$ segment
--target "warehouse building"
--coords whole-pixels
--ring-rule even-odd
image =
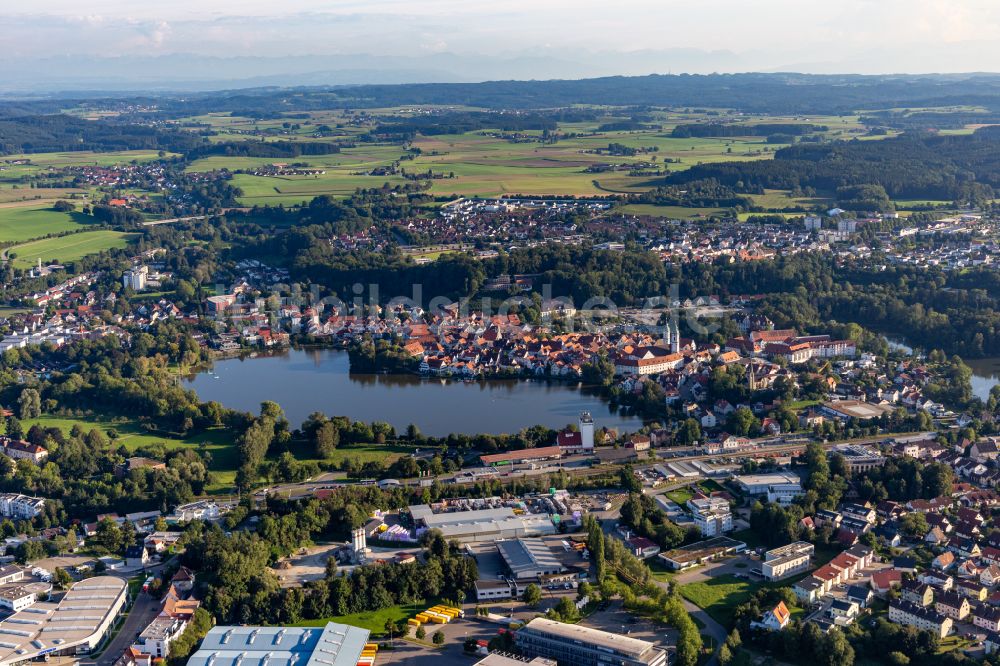
[[[201,647],[187,662],[187,666],[356,666],[371,632],[360,628],[331,622],[320,628],[235,626],[217,626],[210,630],[202,642]]]
[[[8,666],[51,656],[86,654],[93,650],[104,638],[125,606],[128,597],[126,581],[111,576],[99,576],[75,583],[58,603],[40,602],[16,612],[0,621],[0,666]]]
[[[462,543],[481,542],[548,535],[556,533],[558,529],[547,514],[536,514],[516,515],[512,508],[506,507],[436,513],[427,505],[416,505],[408,508],[419,533],[424,529],[438,529],[447,540],[455,540]]]
[[[515,641],[517,647],[526,657],[541,657],[555,660],[561,664],[572,664],[576,666],[603,666],[609,664],[624,666],[667,666],[667,653],[650,642],[582,626],[557,622],[543,618],[535,618],[516,632]]]
[[[757,474],[735,475],[732,480],[743,493],[754,496],[767,494],[770,487],[787,484],[800,484],[800,478],[797,474],[790,472],[774,472]]]
[[[536,579],[565,572],[565,568],[552,550],[542,539],[529,538],[498,541],[496,545],[503,560],[512,577],[517,580],[530,579]]]

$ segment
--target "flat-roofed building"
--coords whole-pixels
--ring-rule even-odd
[[[51,583],[37,582],[20,582],[0,586],[0,607],[10,612],[18,612],[36,603],[38,597],[51,591],[52,587]]]
[[[750,495],[763,495],[768,493],[768,489],[772,486],[784,484],[800,484],[800,478],[797,474],[790,472],[776,472],[772,473],[750,474],[733,476],[732,480],[740,489],[743,492]]]
[[[43,657],[86,654],[95,648],[105,637],[124,607],[128,590],[126,580],[109,576],[96,576],[79,582],[72,586],[58,603],[40,602],[0,620],[0,666],[11,666]]]
[[[717,497],[689,499],[687,505],[691,511],[694,522],[704,537],[711,537],[720,535],[733,529],[732,516],[728,500]]]
[[[746,548],[746,543],[727,537],[721,536],[673,549],[664,553],[660,553],[657,557],[665,563],[671,570],[682,570],[724,556],[744,552]]]
[[[575,666],[601,666],[612,664],[619,666],[667,666],[667,653],[650,642],[582,626],[557,622],[543,618],[535,618],[515,633],[515,645],[526,656],[553,659],[562,664],[571,664]]]
[[[538,514],[516,515],[511,507],[502,507],[476,510],[435,513],[426,505],[416,505],[409,508],[410,512],[419,531],[421,527],[439,530],[446,539],[466,543],[491,541],[548,535],[558,532],[556,526],[547,514]]]
[[[766,552],[761,567],[763,577],[769,581],[776,581],[808,569],[810,565],[810,561],[815,549],[812,543],[799,541]]]
[[[494,653],[488,655],[473,665],[476,666],[558,666],[556,661],[539,657],[528,660],[502,654]]]
[[[828,454],[839,453],[843,456],[848,469],[852,472],[863,472],[880,467],[885,463],[886,458],[876,450],[868,446],[857,444],[844,444],[836,447],[828,451]]]
[[[243,626],[217,626],[210,630],[203,641],[200,648],[187,662],[188,666],[356,666],[370,634],[369,630],[331,622],[322,627],[314,628]]]
[[[566,570],[553,551],[543,540],[534,538],[497,541],[497,547],[506,567],[510,570],[512,577],[519,580],[539,578],[544,576],[562,573]]]
[[[170,644],[180,636],[188,623],[178,618],[161,616],[154,619],[140,634],[133,645],[140,653],[149,655],[155,658],[165,658],[169,656]]]
[[[892,407],[856,400],[841,400],[823,403],[820,407],[820,411],[825,415],[844,421],[854,418],[862,421],[872,419],[880,418],[886,413],[892,411]]]

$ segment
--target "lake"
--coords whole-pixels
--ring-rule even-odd
[[[622,415],[612,410],[607,401],[575,384],[524,380],[500,380],[468,382],[403,375],[350,374],[347,351],[329,349],[293,350],[283,353],[242,359],[236,358],[217,361],[211,370],[183,380],[186,387],[194,389],[203,401],[216,401],[229,408],[258,413],[261,401],[272,400],[281,405],[293,428],[299,427],[309,414],[318,411],[330,416],[347,416],[353,420],[389,422],[401,433],[410,423],[415,423],[425,435],[442,436],[452,433],[514,433],[526,427],[541,425],[556,429],[577,421],[581,411],[591,411],[597,426],[629,431],[638,430],[643,424],[641,418]]]

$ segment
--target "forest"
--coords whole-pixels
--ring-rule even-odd
[[[878,141],[841,141],[823,144],[801,144],[777,150],[773,160],[703,164],[672,174],[666,179],[668,184],[681,185],[706,179],[713,179],[742,193],[762,193],[766,189],[812,189],[832,192],[844,186],[880,186],[893,198],[924,198],[968,202],[983,202],[993,198],[996,189],[1000,187],[1000,129],[987,126],[970,135],[940,136],[930,133],[914,133]]]

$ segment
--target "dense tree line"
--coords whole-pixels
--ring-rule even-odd
[[[79,151],[161,150],[183,152],[194,148],[204,140],[195,133],[164,129],[147,125],[100,120],[87,120],[62,114],[44,115],[22,115],[6,116],[0,112],[0,154]]]
[[[808,187],[832,193],[845,186],[880,186],[893,198],[924,198],[966,202],[984,202],[993,198],[995,189],[1000,187],[1000,131],[988,126],[970,135],[949,136],[915,133],[878,141],[843,141],[821,144],[802,144],[778,150],[772,160],[703,164],[669,175],[667,184],[683,185],[689,182],[712,178],[743,193],[759,193],[772,188],[798,190]]]
[[[239,142],[221,142],[203,145],[186,152],[186,159],[192,160],[213,156],[262,157],[267,158],[292,158],[301,156],[334,154],[340,152],[341,146],[337,143],[313,141],[243,141]]]
[[[724,123],[688,123],[678,125],[671,131],[671,136],[675,138],[708,137],[720,137],[767,136],[775,134],[781,134],[795,137],[813,133],[827,131],[829,127],[806,123],[764,123],[746,124]]]

